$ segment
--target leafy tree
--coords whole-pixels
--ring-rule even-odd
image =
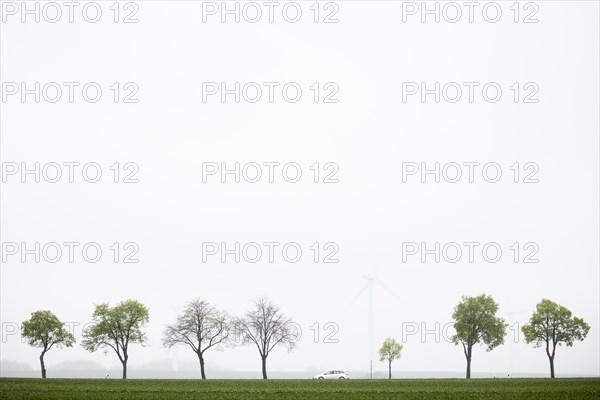
[[[96,305],[95,310],[92,315],[93,323],[83,334],[84,339],[82,345],[88,351],[93,352],[100,348],[104,348],[105,354],[111,349],[116,353],[123,367],[123,379],[127,379],[127,363],[129,356],[128,352],[130,344],[137,343],[143,346],[146,342],[146,337],[142,329],[149,322],[149,311],[143,304],[135,300],[127,300],[121,302],[111,309],[107,303]]]
[[[175,324],[167,326],[163,336],[163,346],[170,348],[175,345],[182,344],[188,345],[198,357],[200,365],[202,379],[206,379],[205,368],[204,352],[210,348],[227,342],[229,336],[230,322],[229,316],[224,312],[218,310],[207,302],[196,299],[187,304],[182,313],[177,318]]]
[[[573,316],[571,311],[565,307],[545,298],[536,305],[536,310],[532,315],[528,323],[521,328],[527,343],[534,343],[534,347],[539,347],[544,346],[549,360],[551,378],[555,378],[554,359],[557,345],[562,346],[563,342],[567,347],[571,347],[576,340],[583,341],[586,337],[589,331],[590,327],[584,320]]]
[[[237,333],[240,335],[243,343],[255,344],[261,357],[262,363],[262,373],[263,379],[267,379],[266,363],[268,356],[275,346],[280,345],[285,346],[290,352],[294,349],[298,336],[297,331],[292,321],[284,316],[277,307],[265,298],[261,298],[255,302],[255,308],[246,313],[245,317],[238,319],[235,324]]]
[[[401,357],[401,350],[404,348],[395,339],[391,338],[387,338],[384,342],[382,346],[379,350],[379,361],[381,362],[388,361],[388,365],[389,379],[391,379],[392,375],[391,365],[393,361]]]
[[[496,316],[498,306],[491,296],[483,294],[476,297],[463,296],[462,300],[454,309],[452,317],[454,320],[454,327],[456,334],[452,337],[452,341],[455,345],[462,344],[467,363],[466,376],[468,380],[471,376],[471,371],[472,349],[475,344],[479,343],[487,345],[487,351],[491,351],[496,347],[504,343],[504,338],[507,325],[503,319]]]
[[[63,346],[72,347],[75,342],[73,335],[64,327],[64,323],[59,320],[51,311],[36,311],[32,313],[30,319],[22,323],[22,336],[27,339],[28,345],[43,348],[39,358],[40,362],[42,378],[46,378],[46,372],[44,360],[45,354],[54,346],[60,348]]]

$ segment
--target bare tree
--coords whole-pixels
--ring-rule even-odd
[[[255,302],[255,308],[247,313],[244,318],[241,318],[236,321],[236,329],[243,343],[256,345],[262,360],[262,371],[263,379],[267,379],[266,363],[268,356],[275,346],[280,345],[285,346],[290,352],[295,348],[295,344],[298,339],[298,332],[292,320],[287,318],[280,312],[279,308],[275,306],[267,299],[261,298]]]
[[[202,379],[206,379],[204,352],[209,349],[220,344],[224,344],[229,340],[230,320],[228,314],[215,308],[207,302],[196,299],[187,304],[182,312],[177,318],[175,324],[167,326],[163,336],[163,346],[170,348],[175,345],[182,344],[188,345],[194,352],[197,356],[200,364],[201,375]]]

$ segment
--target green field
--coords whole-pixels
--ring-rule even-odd
[[[600,399],[600,378],[539,379],[474,379],[469,381],[462,379],[359,380],[334,381],[312,380],[149,380],[134,379],[128,380],[54,379],[0,378],[0,399],[120,399],[208,399],[221,400],[254,399],[337,399],[341,400],[354,399],[360,400],[369,399],[511,399],[538,399],[542,400],[555,399]]]

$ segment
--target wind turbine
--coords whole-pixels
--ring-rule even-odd
[[[368,290],[369,308],[369,325],[370,347],[370,358],[374,355],[374,308],[374,284],[376,283],[384,289],[391,294],[398,300],[401,302],[404,301],[390,289],[374,275],[368,274],[361,277],[367,281],[364,286],[353,299],[350,303],[351,306],[364,292]],[[370,364],[370,374],[372,380],[372,358]]]

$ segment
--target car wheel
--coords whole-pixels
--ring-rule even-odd
[[[343,376],[338,379],[343,379],[341,380],[345,379]]]
[[[324,379],[324,377],[320,377],[317,379]]]

